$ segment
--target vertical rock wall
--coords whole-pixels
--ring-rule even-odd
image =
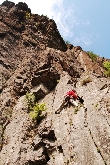
[[[56,164],[61,165],[67,164],[72,165],[91,165],[101,165],[110,164],[110,156],[109,158],[110,150],[109,145],[110,141],[109,108],[110,107],[109,102],[106,101],[110,99],[110,94],[109,81],[106,81],[106,79],[97,79],[98,82],[96,86],[96,81],[95,76],[93,81],[85,86],[81,86],[80,82],[83,80],[79,78],[79,81],[76,85],[76,89],[81,97],[83,94],[84,101],[84,105],[79,105],[77,113],[75,107],[71,107],[69,108],[65,106],[59,114],[55,114],[55,112],[62,102],[64,94],[70,89],[73,88],[73,84],[69,84],[69,80],[72,78],[64,71],[55,89],[47,94],[40,102],[45,102],[47,109],[47,114],[45,118],[38,124],[30,119],[29,115],[27,111],[24,99],[24,96],[20,98],[17,104],[14,108],[12,117],[12,121],[8,125],[5,131],[4,137],[5,141],[2,149],[1,154],[2,159],[1,164],[5,165],[6,164],[14,165],[21,164],[29,164],[27,165],[36,164],[45,164],[52,165]],[[106,87],[104,89],[102,88],[106,83]]]

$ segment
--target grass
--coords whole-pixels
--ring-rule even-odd
[[[31,14],[28,12],[26,12],[26,18],[29,18],[27,19],[31,18]]]
[[[57,80],[57,83],[61,82],[59,81],[61,80]]]
[[[14,109],[8,108],[6,109],[4,109],[3,114],[2,112],[3,117],[8,117],[6,118],[11,119],[12,114],[13,110]]]
[[[83,80],[82,81],[81,85],[83,86],[84,85],[88,85],[86,84],[92,82],[92,79],[89,77]]]
[[[96,104],[96,107],[98,107],[98,104]]]
[[[97,103],[95,106],[96,111],[97,110],[100,110],[101,109],[99,104]]]
[[[79,108],[77,107],[75,107],[74,111],[74,115],[75,113],[76,115],[79,110]]]
[[[91,59],[95,62],[97,61],[97,59],[98,55],[93,53],[93,51],[87,51],[88,54]]]
[[[104,75],[108,77],[110,77],[110,62],[109,61],[105,61],[103,64],[103,65],[106,70],[104,71]]]

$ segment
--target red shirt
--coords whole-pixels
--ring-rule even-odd
[[[66,97],[68,94],[69,96],[74,98],[77,99],[78,98],[76,93],[72,91],[70,91],[66,93]]]

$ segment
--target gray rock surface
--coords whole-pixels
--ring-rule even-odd
[[[12,2],[6,0],[0,7],[0,82],[0,152],[0,165],[110,165],[110,77],[106,77],[104,73],[105,69],[102,62],[110,61],[104,58],[97,57],[95,62],[89,56],[87,52],[83,51],[80,46],[67,45],[61,36],[54,21],[42,15],[32,14],[30,8],[28,8],[27,4],[21,2],[16,5]],[[26,92],[35,94],[34,106],[36,102],[40,104],[45,103],[47,110],[43,112],[43,116],[34,121],[30,116],[30,111],[35,108],[26,104]],[[65,105],[58,114],[55,113],[59,108],[63,102],[65,93],[74,88],[76,90],[79,96],[83,96],[84,101],[83,105],[78,102],[78,108],[74,106],[69,107]]]
[[[39,125],[33,122],[30,118],[26,108],[24,96],[20,98],[14,108],[12,117],[11,121],[8,125],[5,130],[4,139],[4,144],[1,153],[1,157],[2,159],[1,164],[5,165],[8,164],[12,165],[25,164],[44,164],[52,165],[56,164],[61,165],[67,164],[72,165],[101,165],[110,164],[110,118],[109,114],[110,102],[109,104],[110,96],[110,87],[109,80],[105,79],[107,78],[97,79],[94,77],[92,82],[87,84],[87,86],[81,86],[80,83],[81,79],[80,78],[76,86],[76,91],[77,89],[79,95],[83,95],[84,101],[84,106],[80,105],[76,114],[75,111],[75,107],[64,107],[60,114],[55,114],[55,111],[61,103],[64,95],[69,89],[73,88],[73,85],[67,83],[71,77],[64,71],[60,80],[55,89],[46,95],[40,102],[45,102],[47,109],[47,116],[41,121]],[[107,84],[105,88],[101,89],[105,84]]]

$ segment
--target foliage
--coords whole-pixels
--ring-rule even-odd
[[[45,16],[49,19],[49,18],[46,14]]]
[[[9,107],[9,108],[3,110],[2,114],[4,118],[8,118],[6,119],[10,120],[12,115],[13,109]]]
[[[66,42],[65,40],[65,43],[66,45],[71,43],[67,40]]]
[[[57,83],[61,82],[59,81],[61,80],[57,80]]]
[[[40,24],[39,20],[37,23],[36,21],[36,26],[39,26]]]
[[[104,73],[106,76],[110,77],[110,62],[108,61],[107,61],[103,63],[103,65],[106,70]]]
[[[94,62],[98,60],[97,59],[98,55],[94,54],[93,51],[87,51],[87,52],[89,56]]]
[[[26,12],[26,18],[30,18],[31,16],[32,15],[28,12]]]
[[[108,61],[107,61],[103,63],[104,67],[109,70],[110,68],[110,62]]]
[[[79,110],[79,108],[77,107],[75,107],[74,111],[74,115],[75,113],[76,115]]]
[[[98,107],[98,103],[97,102],[96,107]]]
[[[108,71],[104,71],[104,75],[108,77],[110,77],[110,70],[106,70]]]
[[[45,103],[40,104],[36,102],[35,101],[35,95],[32,93],[27,92],[25,97],[27,105],[28,105],[28,108],[30,112],[29,114],[32,119],[35,120],[41,117],[42,117],[42,111],[45,111],[46,109],[45,105],[46,107]]]
[[[29,109],[31,109],[31,107],[33,107],[35,103],[35,95],[32,93],[27,92],[25,97],[26,99],[27,104]]]
[[[89,76],[88,78],[84,79],[81,84],[83,85],[81,86],[86,85],[88,85],[86,84],[92,82],[92,80]]]
[[[42,117],[42,111],[45,111],[46,110],[45,103],[41,103],[43,104],[36,103],[31,109],[30,113],[30,117],[34,120],[38,119],[38,118]]]

